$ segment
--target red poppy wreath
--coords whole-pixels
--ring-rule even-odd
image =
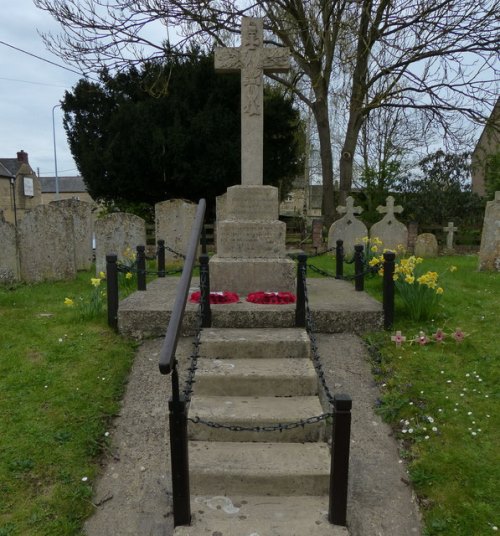
[[[260,304],[286,304],[295,303],[296,299],[295,295],[289,292],[266,292],[261,291],[248,294],[246,301],[253,303]]]
[[[225,304],[238,302],[239,298],[238,294],[232,292],[226,291],[222,291],[220,292],[210,292],[210,304]],[[200,299],[201,291],[196,291],[191,294],[189,301],[195,303],[199,303]]]

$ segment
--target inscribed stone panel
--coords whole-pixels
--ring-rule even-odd
[[[73,242],[72,220],[63,210],[51,205],[39,205],[27,213],[18,224],[18,239],[21,280],[28,282],[36,282],[46,280],[61,280],[74,278],[76,274],[76,269]]]
[[[227,191],[226,216],[227,220],[278,220],[279,198],[277,188],[270,186],[238,186],[229,187]]]
[[[132,214],[119,212],[119,213],[110,214],[100,219],[95,222],[96,256],[96,273],[106,270],[106,255],[114,253],[120,262],[130,262],[125,253],[129,247],[135,253],[137,245],[146,245],[146,238],[145,221],[141,218]]]

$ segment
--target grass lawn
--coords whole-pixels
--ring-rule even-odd
[[[105,311],[95,320],[80,321],[74,309],[63,304],[66,297],[89,296],[93,288],[89,282],[92,273],[79,273],[75,281],[21,285],[14,289],[0,288],[0,536],[15,535],[43,535],[50,536],[79,534],[83,521],[92,511],[92,483],[98,472],[99,455],[108,447],[107,433],[111,418],[116,414],[134,353],[134,346],[107,328]]]
[[[456,256],[425,260],[424,267],[442,274],[443,295],[439,308],[430,320],[419,322],[410,322],[400,302],[396,301],[395,325],[391,333],[371,333],[365,338],[372,350],[374,375],[381,389],[378,411],[392,426],[401,444],[401,456],[406,460],[410,479],[418,496],[424,518],[426,535],[460,536],[493,535],[500,527],[500,421],[499,403],[500,351],[499,335],[500,319],[500,273],[477,272],[477,256]],[[422,331],[430,337],[441,327],[448,335],[442,344],[434,342],[422,346],[408,342]],[[366,281],[365,289],[381,301],[381,279],[377,276]],[[310,263],[335,274],[334,261],[326,256],[311,259]],[[397,347],[390,337],[399,329],[408,341]],[[457,327],[467,333],[463,342],[457,343],[451,336]],[[455,273],[446,272],[451,265],[459,267]]]

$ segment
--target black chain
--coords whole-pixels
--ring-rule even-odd
[[[202,309],[201,298],[200,301],[197,312],[197,327],[193,342],[193,350],[189,360],[191,360],[186,381],[184,387],[183,392],[186,402],[190,402],[193,391],[193,386],[195,382],[195,375],[198,367],[199,349],[201,344],[202,322]]]
[[[183,254],[176,251],[167,245],[165,243],[164,247],[165,249],[178,256],[184,259],[186,259],[186,255]]]
[[[307,425],[314,424],[325,420],[333,416],[333,413],[322,413],[322,414],[297,421],[289,423],[280,423],[273,425],[242,426],[238,425],[233,425],[215,422],[206,420],[197,416],[192,418],[188,416],[188,420],[196,424],[202,424],[211,428],[223,429],[235,432],[240,432],[244,431],[253,432],[271,432],[278,431],[280,432],[306,426]]]
[[[325,373],[321,362],[321,358],[319,354],[318,345],[315,335],[315,327],[314,322],[309,304],[306,275],[303,271],[301,275],[303,280],[305,300],[306,318],[306,330],[310,338],[312,355],[312,361],[328,402],[332,405],[334,404],[334,398],[326,382]]]

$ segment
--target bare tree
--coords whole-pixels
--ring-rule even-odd
[[[344,200],[352,185],[353,160],[361,128],[371,111],[380,107],[421,109],[434,122],[440,124],[446,136],[456,135],[456,113],[476,122],[485,120],[498,94],[498,80],[491,74],[498,57],[498,9],[494,0],[258,0],[247,2],[228,0],[33,0],[37,6],[50,12],[61,24],[63,34],[56,36],[46,36],[47,43],[65,60],[86,70],[98,70],[105,64],[112,69],[173,53],[181,53],[184,43],[195,40],[209,47],[230,43],[239,32],[240,16],[263,16],[268,44],[289,47],[296,67],[292,77],[271,76],[289,88],[312,110],[318,130],[323,182],[323,214],[327,225],[334,219],[333,176],[329,93],[333,86],[343,88],[347,95],[347,123],[340,158],[340,202]],[[165,26],[164,39],[153,39],[151,30],[158,25]],[[176,44],[166,43],[173,28],[177,29]]]

